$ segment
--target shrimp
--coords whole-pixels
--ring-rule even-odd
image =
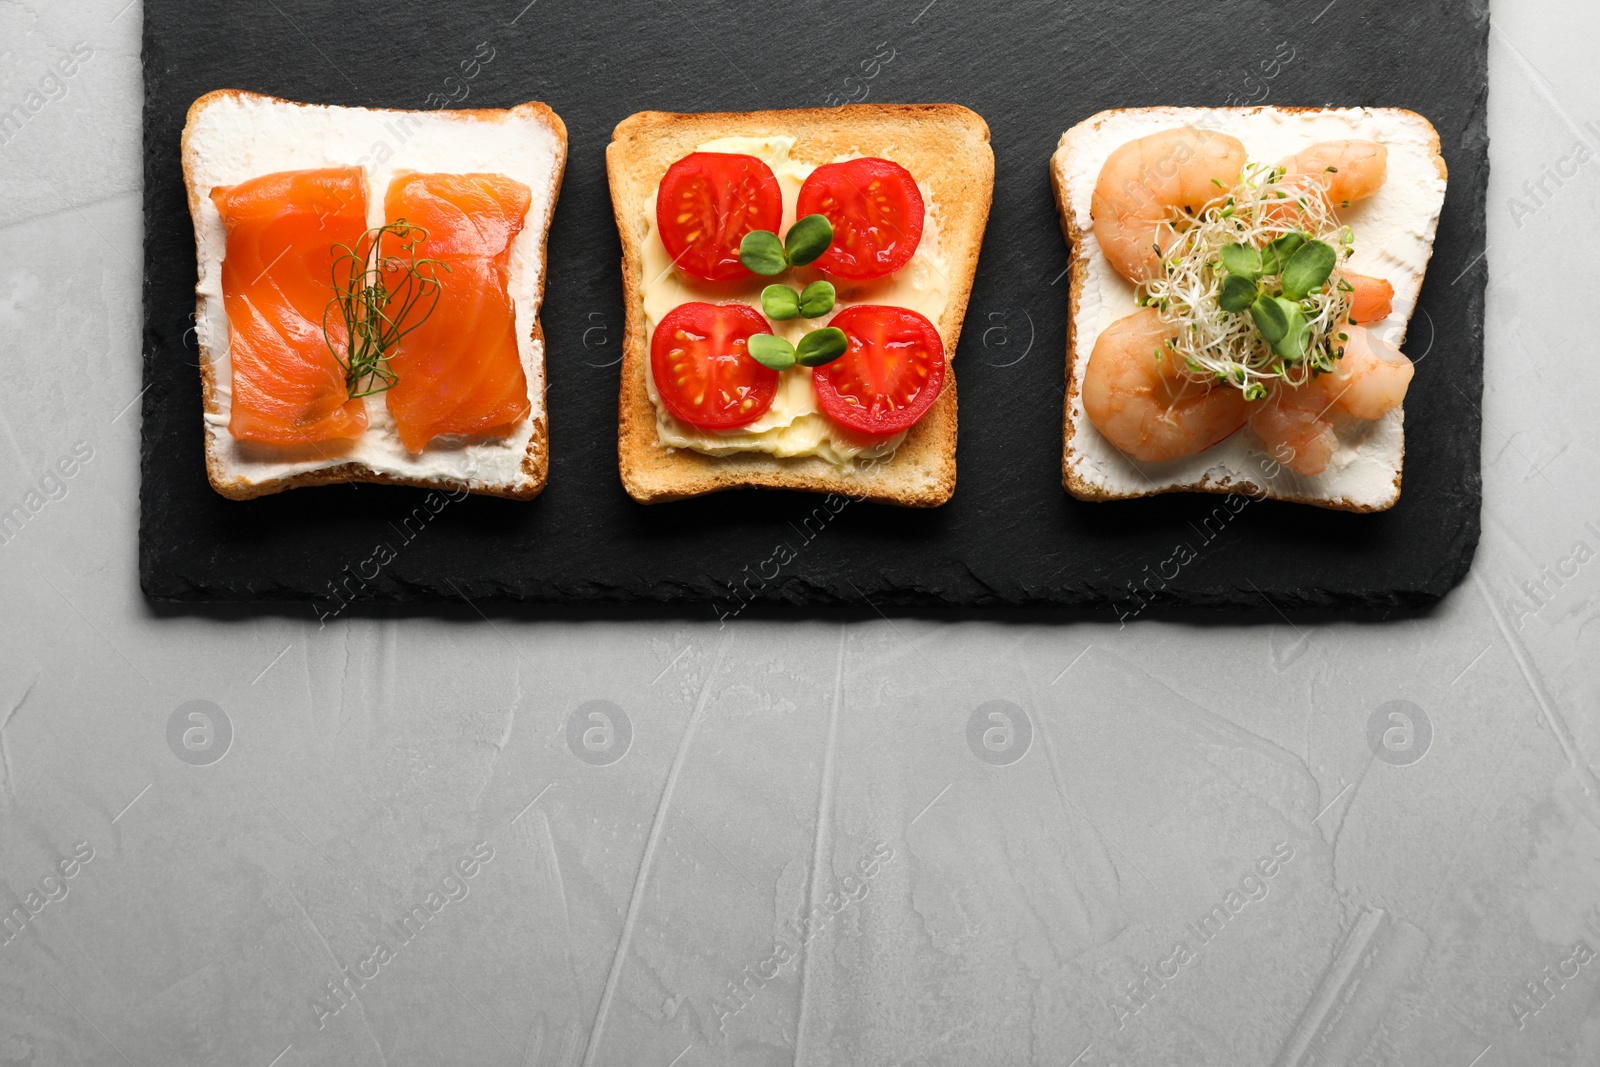
[[[1332,372],[1319,379],[1335,404],[1354,418],[1368,420],[1379,418],[1402,403],[1414,374],[1414,365],[1399,349],[1371,330],[1358,326],[1348,328],[1349,339],[1344,345],[1344,353]]]
[[[1280,387],[1265,399],[1252,402],[1248,423],[1277,462],[1303,475],[1320,474],[1325,470],[1338,446],[1338,436],[1332,423],[1327,417],[1331,406],[1318,378],[1300,387]]]
[[[1324,472],[1339,444],[1335,422],[1342,418],[1374,420],[1401,405],[1415,369],[1406,355],[1372,331],[1356,325],[1348,329],[1349,338],[1335,369],[1295,388],[1281,387],[1270,396],[1251,405],[1248,421],[1269,452],[1282,464],[1305,476]]]
[[[1247,412],[1240,390],[1187,379],[1172,352],[1164,350],[1168,340],[1176,336],[1175,328],[1162,322],[1154,308],[1146,308],[1117,321],[1100,334],[1091,353],[1082,388],[1083,407],[1091,422],[1112,444],[1136,460],[1158,462],[1203,452],[1243,427]]]
[[[1236,186],[1247,159],[1244,145],[1233,136],[1183,126],[1124,143],[1109,155],[1099,174],[1091,202],[1091,213],[1096,239],[1115,270],[1134,284],[1152,276],[1178,235],[1168,220],[1173,207],[1194,210]]]
[[[1387,176],[1387,147],[1378,142],[1359,140],[1317,142],[1279,163],[1290,174],[1305,174],[1316,178],[1325,190],[1329,201],[1334,207],[1348,207],[1351,203],[1372,196],[1385,184]]]
[[[1349,318],[1358,324],[1381,321],[1392,315],[1393,286],[1389,281],[1348,271],[1340,271],[1340,277],[1352,287]]]

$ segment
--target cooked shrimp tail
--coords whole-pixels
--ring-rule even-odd
[[[1334,402],[1348,414],[1359,419],[1377,419],[1402,404],[1414,373],[1413,364],[1399,349],[1371,330],[1356,325],[1349,328],[1343,355],[1332,372],[1319,380]]]
[[[1329,403],[1322,391],[1312,384],[1296,388],[1281,386],[1270,396],[1253,404],[1249,417],[1249,424],[1277,462],[1303,475],[1320,474],[1325,470],[1338,446],[1337,433],[1327,417]]]
[[[1414,372],[1409,358],[1369,329],[1354,325],[1348,328],[1342,355],[1332,372],[1323,374],[1296,388],[1281,384],[1269,396],[1250,405],[1249,424],[1277,462],[1305,476],[1323,473],[1339,445],[1336,423],[1350,419],[1373,420],[1401,405]]]
[[[1315,178],[1323,187],[1331,204],[1336,207],[1344,207],[1373,195],[1385,184],[1387,177],[1387,146],[1377,142],[1364,140],[1339,140],[1313,144],[1279,164],[1290,174],[1304,174]]]
[[[1394,293],[1393,285],[1387,280],[1346,271],[1340,271],[1340,278],[1351,286],[1350,298],[1351,302],[1349,317],[1357,324],[1377,322],[1387,318],[1392,314],[1392,304]]]
[[[1123,144],[1111,153],[1101,171],[1092,197],[1091,212],[1096,239],[1114,269],[1125,278],[1136,283],[1153,275],[1178,236],[1170,221],[1173,208],[1195,211],[1236,185],[1247,160],[1244,144],[1232,136],[1185,126],[1153,134]]]
[[[1154,309],[1147,308],[1113,323],[1100,334],[1091,353],[1082,389],[1083,406],[1090,421],[1113,445],[1138,461],[1154,462],[1175,459],[1204,451],[1235,433],[1245,423],[1246,411],[1241,391],[1188,378],[1166,343],[1177,334],[1175,328],[1162,322]]]

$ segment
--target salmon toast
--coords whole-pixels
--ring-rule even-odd
[[[197,243],[196,328],[203,399],[205,463],[214,490],[239,501],[294,488],[344,482],[384,483],[527,500],[541,493],[549,472],[545,341],[540,322],[547,265],[546,244],[566,161],[568,136],[560,118],[540,102],[499,109],[407,111],[315,105],[225,88],[205,94],[191,106],[182,140],[183,174]]]
[[[419,251],[437,263],[442,288],[432,312],[404,336],[388,365],[398,380],[384,395],[400,437],[408,451],[418,454],[438,435],[473,435],[504,432],[530,412],[526,377],[518,352],[514,309],[506,287],[511,244],[523,227],[532,194],[526,185],[499,174],[413,174],[394,179],[385,198],[386,219],[392,223],[403,222],[427,232]]]
[[[325,336],[323,320],[329,301],[329,283],[339,244],[354,246],[366,228],[367,200],[363,172],[357,167],[274,173],[210,192],[227,233],[222,285],[229,325],[233,399],[228,429],[239,440],[301,445],[362,435],[369,424],[364,403],[349,397],[344,373],[330,345],[344,343],[343,329],[335,320]]]

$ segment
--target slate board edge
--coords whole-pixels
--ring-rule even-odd
[[[1482,463],[1473,465],[1463,490],[1479,501],[1468,525],[1459,530],[1443,566],[1421,583],[1370,594],[1329,593],[1313,589],[1279,593],[1271,610],[1288,614],[1346,610],[1357,614],[1409,612],[1432,606],[1464,579],[1473,561],[1481,529]],[[596,586],[579,593],[554,586],[539,590],[512,590],[494,583],[465,582],[461,592],[475,600],[535,605],[586,604],[603,611],[631,606],[700,613],[715,594],[708,582],[656,582],[647,595],[623,586]],[[991,607],[1077,614],[1103,611],[1120,600],[1116,593],[1086,585],[1059,587],[1047,598],[1009,597],[980,594],[953,604],[938,596],[914,590],[878,594],[872,605],[902,613],[954,614]],[[148,499],[141,485],[140,550],[140,587],[149,599],[160,604],[305,604],[314,597],[270,583],[232,587],[225,592],[161,574],[160,555],[145,537]],[[1484,174],[1475,196],[1474,217],[1484,220],[1487,200],[1487,19],[1481,21],[1476,59],[1478,95],[1463,131],[1463,145],[1483,161]],[[1219,589],[1185,591],[1180,603],[1154,597],[1141,617],[1173,616],[1195,608],[1242,616],[1258,614],[1253,590]],[[851,598],[794,576],[751,599],[752,607],[775,604],[822,610],[852,608]],[[176,146],[156,146],[150,136],[151,85],[160,79],[162,52],[146,18],[142,59],[145,82],[145,218],[151,222],[151,188],[158,151],[176,152]],[[147,386],[142,409],[147,419],[167,400],[152,369],[160,356],[152,327],[154,293],[147,241],[144,299],[146,318],[143,349]],[[419,603],[417,597],[447,601],[457,597],[436,584],[412,582],[396,594],[352,602],[350,610]],[[1467,299],[1474,336],[1467,340],[1482,353],[1485,288],[1474,285]],[[1481,354],[1464,384],[1477,406],[1483,391],[1483,363]],[[149,475],[151,455],[141,450],[141,476]],[[1481,414],[1473,436],[1481,442]]]

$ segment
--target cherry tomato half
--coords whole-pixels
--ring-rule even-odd
[[[942,389],[946,365],[940,336],[930,320],[913,311],[899,307],[856,305],[839,312],[828,324],[845,332],[849,343],[844,356],[813,371],[813,380],[821,411],[843,426],[872,435],[889,435],[908,429],[930,409]]]
[[[696,152],[679,160],[669,168],[658,189],[656,204],[657,229],[667,253],[681,270],[707,281],[727,281],[745,277],[752,273],[739,261],[739,246],[744,235],[754,230],[778,231],[782,220],[782,193],[771,168],[757,157],[742,154]]]
[[[651,338],[651,369],[660,399],[671,415],[696,427],[711,430],[735,429],[755,421],[769,409],[775,397],[779,374],[747,355],[748,337],[771,331],[763,317],[748,305],[695,302],[678,306],[663,317]]]
[[[905,266],[914,254],[923,233],[925,209],[922,197],[911,174],[899,164],[880,158],[861,158],[818,167],[805,181],[798,195],[797,218],[819,213],[827,217],[834,228],[834,241],[814,265],[833,275],[849,279],[868,279],[889,275]]]

